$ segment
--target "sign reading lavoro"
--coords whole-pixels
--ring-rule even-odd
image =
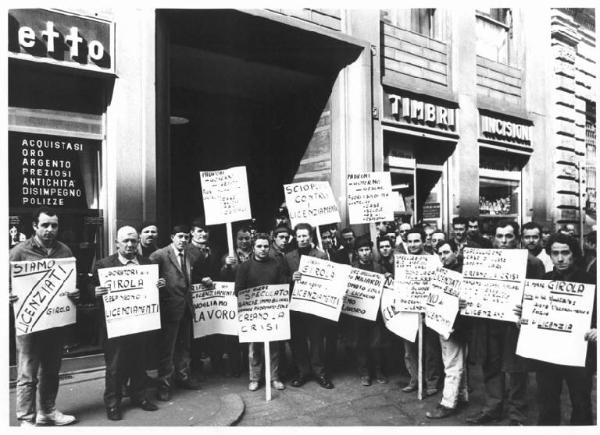
[[[93,198],[96,192],[95,184],[97,180],[97,164],[100,145],[100,141],[69,137],[16,132],[9,132],[9,194],[11,207],[34,207],[45,206],[78,209],[88,209],[88,200]],[[88,191],[92,195],[88,199]]]
[[[387,99],[388,103],[384,107],[384,116],[401,123],[417,125],[453,132],[457,131],[457,121],[456,117],[457,109],[444,105],[431,102],[427,102],[404,95],[387,94]]]
[[[9,14],[9,57],[39,62],[56,64],[76,68],[108,73],[114,73],[114,24],[109,21],[46,9],[10,9]]]
[[[238,301],[234,293],[234,282],[213,282],[213,286],[208,288],[202,284],[194,284],[192,287],[192,300],[194,309],[193,324],[193,337],[198,338],[213,334],[238,335],[237,305]]]

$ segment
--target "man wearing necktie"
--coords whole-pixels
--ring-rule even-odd
[[[160,291],[161,331],[159,342],[159,383],[157,392],[158,400],[167,401],[171,399],[173,382],[183,389],[200,389],[199,384],[191,378],[190,364],[191,360],[190,351],[191,347],[193,310],[190,279],[192,271],[191,262],[187,250],[190,231],[188,225],[175,225],[171,232],[172,243],[150,254],[150,261],[159,265],[159,277],[165,279],[166,285]],[[206,278],[201,281],[206,285],[212,285],[210,278]]]

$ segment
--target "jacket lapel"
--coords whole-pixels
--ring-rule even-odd
[[[182,271],[179,262],[178,258],[176,256],[174,251],[170,245],[169,247],[167,247],[167,254],[170,260],[181,273]]]

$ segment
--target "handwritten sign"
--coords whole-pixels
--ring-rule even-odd
[[[482,249],[464,248],[463,281],[461,288],[461,298],[466,299],[466,308],[460,311],[463,315],[516,322],[520,319],[513,311],[516,305],[521,303],[525,279],[527,263],[527,250],[519,249]]]
[[[425,319],[427,326],[439,333],[443,338],[447,340],[452,332],[455,319],[459,309],[459,295],[462,278],[462,274],[442,267],[438,267],[430,283],[430,289],[426,304]]]
[[[375,321],[380,304],[381,295],[385,281],[384,275],[377,273],[356,268],[351,268],[346,293],[343,299],[342,312],[351,316],[362,318],[368,320]]]
[[[290,305],[291,310],[304,312],[335,321],[338,321],[341,310],[350,272],[351,266],[339,264],[309,256],[303,255],[300,260],[299,271],[301,275],[301,279],[295,282]]]
[[[238,301],[234,293],[234,282],[213,282],[214,286],[210,289],[201,284],[194,284],[192,287],[192,300],[194,309],[193,326],[193,337],[198,338],[213,334],[238,335],[237,305]]]
[[[401,311],[416,312],[426,312],[426,303],[429,291],[429,284],[434,273],[440,262],[437,256],[431,255],[421,255],[395,254],[395,285],[399,295],[396,308]]]
[[[584,367],[585,363],[588,342],[584,340],[584,334],[590,329],[595,290],[595,286],[590,284],[556,281],[532,280],[526,280],[523,299],[521,325],[516,352],[520,356],[562,365]]]
[[[350,224],[368,223],[382,221],[394,221],[394,203],[392,195],[390,172],[371,172],[369,173],[362,173],[348,174],[347,181],[347,201]]]
[[[400,297],[400,293],[395,287],[393,277],[385,282],[381,298],[381,311],[386,328],[395,334],[411,342],[415,342],[419,326],[419,313],[401,311],[397,309],[397,301]]]
[[[238,294],[238,333],[240,342],[260,342],[286,340],[290,339],[289,294],[289,284],[279,284],[277,285],[264,285],[242,290]]]
[[[11,262],[10,273],[11,273],[12,293],[19,297],[14,306],[16,335],[23,335],[48,329],[76,323],[76,308],[73,302],[68,298],[67,293],[74,292],[76,288],[76,258],[65,258],[63,259],[47,259],[32,261],[25,261]]]
[[[324,181],[316,181],[312,182],[303,182],[284,185],[285,198],[292,227],[302,222],[308,223],[314,226],[340,222],[341,221],[337,205],[330,186],[328,182]]]
[[[161,328],[160,317],[159,292],[156,286],[158,279],[158,265],[136,265],[98,269],[98,275],[101,286],[109,288],[109,292],[103,296],[107,336],[111,338],[143,332],[154,330]]]
[[[200,174],[205,215],[207,225],[220,224],[251,219],[251,210],[250,206],[246,170],[245,165],[224,170],[214,171],[201,171]]]

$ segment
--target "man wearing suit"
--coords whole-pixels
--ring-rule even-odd
[[[199,385],[190,377],[190,351],[192,336],[192,329],[193,307],[191,293],[191,276],[192,268],[189,254],[186,250],[190,234],[189,227],[185,225],[175,225],[171,232],[172,243],[150,254],[150,261],[159,265],[159,277],[165,279],[166,285],[161,289],[160,298],[161,322],[161,335],[159,341],[159,383],[157,392],[158,400],[167,401],[171,399],[173,382],[183,389],[199,389]],[[213,285],[209,277],[201,281],[206,285]]]
[[[409,254],[407,238],[408,233],[412,228],[410,223],[403,222],[398,227],[398,236],[400,236],[396,238],[396,247],[395,252],[403,254]]]
[[[103,330],[105,359],[106,367],[104,400],[108,419],[117,421],[123,419],[120,407],[122,396],[122,386],[126,380],[130,379],[129,393],[132,403],[146,411],[154,411],[159,408],[147,399],[145,388],[145,353],[146,333],[139,333],[110,338],[106,334],[106,324],[102,322]],[[137,231],[132,226],[123,226],[117,232],[116,246],[117,253],[100,260],[96,264],[93,274],[92,283],[96,297],[100,297],[108,292],[108,288],[100,286],[98,273],[99,269],[132,265],[145,265],[151,262],[137,253],[139,239]],[[165,285],[164,278],[156,284],[160,288]],[[104,305],[102,301],[102,311],[104,314]]]

